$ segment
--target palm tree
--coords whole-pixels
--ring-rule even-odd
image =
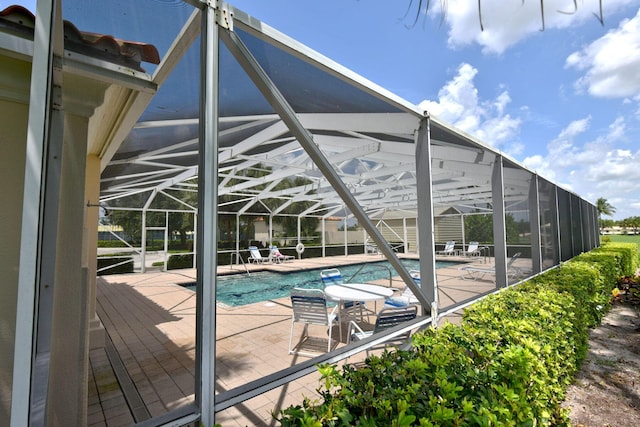
[[[604,221],[602,219],[602,215],[611,216],[615,213],[616,210],[605,198],[601,197],[597,199],[596,205],[598,214],[599,227],[602,231],[605,227]]]
[[[597,205],[598,216],[601,217],[602,215],[611,216],[616,212],[616,210],[606,199],[601,197],[597,199],[596,205]]]

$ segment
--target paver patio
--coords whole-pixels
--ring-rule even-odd
[[[190,269],[123,275],[103,276],[98,279],[97,294],[97,312],[108,333],[108,348],[92,350],[90,356],[92,374],[89,386],[89,426],[116,426],[129,425],[193,403],[195,374],[196,297],[194,292],[177,284],[195,281],[196,270]],[[216,392],[223,392],[309,359],[305,356],[287,354],[291,316],[291,307],[289,297],[232,308],[218,302],[216,339]],[[319,375],[311,374],[218,413],[216,419],[223,426],[261,426],[276,425],[271,415],[272,411],[302,402],[304,396],[315,397]],[[490,291],[494,288],[493,282],[462,280],[458,268],[438,268],[439,302],[440,310]],[[249,265],[254,270],[267,268],[280,271],[333,267],[353,263],[379,261],[381,257],[369,255],[351,255],[298,260],[282,264]],[[394,288],[404,289],[404,284],[397,276],[392,283]],[[219,274],[231,272],[230,266],[219,266]],[[454,314],[446,319],[455,323],[460,316]],[[389,281],[383,279],[378,283],[388,286]],[[351,357],[348,362],[355,362],[358,357]]]

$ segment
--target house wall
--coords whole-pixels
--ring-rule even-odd
[[[2,191],[0,191],[0,223],[2,227],[2,243],[0,247],[0,274],[2,281],[0,288],[0,425],[9,425],[11,404],[16,320],[16,311],[20,249],[20,237],[24,180],[25,148],[28,105],[20,97],[8,100],[1,81],[0,83],[0,138],[0,176],[2,180]],[[28,80],[30,72],[29,67],[15,67],[17,63],[8,64],[6,59],[0,62],[0,69],[7,70],[14,69],[23,75]],[[7,76],[3,73],[3,81]]]
[[[41,325],[51,326],[51,344],[46,411],[46,425],[86,425],[88,370],[88,324],[92,314],[90,274],[95,274],[95,266],[92,270],[82,244],[95,246],[95,242],[85,239],[89,227],[93,228],[88,235],[96,234],[98,213],[95,209],[88,214],[85,199],[85,181],[87,166],[87,145],[89,121],[97,105],[103,102],[103,96],[106,85],[87,78],[66,78],[63,92],[64,118],[64,136],[61,156],[50,156],[49,163],[60,172],[58,211],[45,210],[46,214],[58,218],[54,226],[56,238],[55,254],[46,255],[40,262],[54,270],[53,283],[42,295],[42,301],[52,301],[52,316],[40,319]],[[0,165],[2,189],[0,193],[0,223],[3,227],[3,243],[0,247],[0,272],[2,279],[0,290],[0,425],[10,425],[14,372],[18,284],[20,268],[21,232],[26,154],[27,128],[29,111],[30,61],[0,54]],[[99,163],[94,160],[90,169],[96,183],[99,178]],[[31,372],[15,373],[30,379]],[[87,223],[84,218],[88,215],[96,217]],[[29,359],[30,353],[16,356]],[[92,194],[97,195],[97,189],[92,189]],[[46,182],[51,187],[56,182]]]

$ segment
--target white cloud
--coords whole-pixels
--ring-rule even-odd
[[[518,141],[514,141],[514,137],[519,133],[521,120],[506,113],[507,106],[511,101],[508,91],[504,90],[494,99],[486,100],[481,100],[477,89],[474,84],[474,79],[479,70],[468,64],[464,63],[459,66],[456,76],[440,89],[437,101],[426,100],[419,103],[420,108],[472,135],[485,143],[497,147],[501,147],[511,155],[516,155],[522,152],[523,147]]]
[[[543,26],[541,4],[536,1],[526,1],[482,0],[480,4],[484,31],[481,31],[479,15],[478,2],[466,0],[448,0],[445,4],[446,9],[445,13],[447,25],[449,26],[449,44],[453,47],[476,43],[482,46],[485,53],[501,54],[507,49],[525,38],[539,34]],[[600,5],[599,0],[584,0],[577,3],[578,9],[573,13],[561,13],[565,12],[573,12],[572,2],[553,2],[545,1],[544,20],[545,29],[564,28],[582,23],[591,20],[594,25],[599,25],[593,14],[599,14]],[[624,6],[632,4],[637,0],[609,0],[603,3],[605,19],[610,14]],[[439,12],[440,4],[432,5],[434,12]],[[440,20],[438,13],[434,13],[433,20]]]
[[[586,118],[574,121],[569,124],[566,128],[562,130],[558,137],[559,140],[563,140],[570,139],[584,132],[588,129],[591,120],[591,116],[586,117]]]
[[[640,9],[634,18],[623,20],[617,29],[610,31],[605,35],[578,51],[573,53],[566,59],[565,66],[569,68],[574,68],[586,72],[574,85],[579,92],[586,90],[592,96],[612,98],[639,97],[640,91]]]
[[[640,204],[640,196],[637,191],[637,183],[640,179],[640,170],[637,166],[640,161],[640,151],[631,151],[626,136],[626,123],[623,117],[617,117],[608,127],[606,132],[591,140],[584,142],[578,141],[584,138],[591,125],[592,117],[587,117],[572,122],[559,133],[558,137],[547,146],[547,155],[536,155],[526,158],[523,162],[526,166],[547,178],[575,191],[587,199],[594,202],[600,197],[607,199],[616,209],[615,218],[620,219],[638,214],[633,208],[633,204]]]

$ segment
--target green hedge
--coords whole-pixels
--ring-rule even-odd
[[[193,254],[179,254],[175,255],[171,255],[168,259],[167,264],[167,270],[189,268],[193,268]]]
[[[413,334],[413,350],[388,352],[367,358],[364,366],[355,369],[348,365],[339,370],[335,365],[319,366],[322,377],[320,402],[305,399],[302,404],[284,409],[276,416],[283,426],[458,426],[510,426],[569,425],[567,410],[561,408],[567,386],[572,382],[587,352],[589,328],[599,324],[608,307],[616,276],[634,274],[638,263],[635,245],[607,245],[585,254],[516,287],[510,288],[482,300],[465,311],[460,327],[448,324]]]
[[[127,245],[123,242],[119,240],[115,239],[116,240],[99,240],[97,246],[100,248],[116,247],[118,248],[123,247],[127,247]]]

